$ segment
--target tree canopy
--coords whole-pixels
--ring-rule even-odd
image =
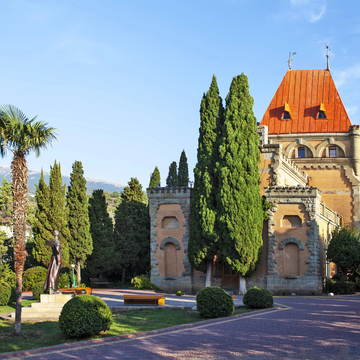
[[[83,265],[87,258],[93,252],[93,245],[90,230],[90,226],[88,206],[86,191],[86,182],[81,161],[75,161],[72,167],[72,172],[70,175],[70,186],[68,187],[67,200],[67,206],[69,217],[68,223],[70,234],[69,248],[70,262],[77,264],[77,278],[79,287],[81,283],[81,278],[80,265]]]
[[[328,246],[327,253],[327,260],[333,262],[340,267],[344,277],[346,277],[349,272],[355,272],[360,264],[360,238],[358,234],[358,230],[359,229],[347,226],[344,226],[340,229],[335,229],[332,234],[332,237]]]
[[[171,163],[169,167],[169,171],[168,176],[166,180],[166,186],[169,187],[176,187],[178,183],[177,178],[177,165],[175,161]]]
[[[177,186],[182,187],[187,187],[189,183],[189,176],[187,158],[185,152],[185,150],[183,150],[180,157],[179,164],[177,179]]]
[[[159,183],[159,186],[161,186],[160,172],[157,166],[156,165],[154,171],[151,175],[149,186],[149,188],[156,188]]]

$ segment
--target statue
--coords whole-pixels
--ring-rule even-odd
[[[53,251],[50,263],[48,269],[47,273],[47,277],[45,281],[44,288],[47,292],[47,293],[52,294],[57,292],[58,288],[59,279],[61,263],[61,245],[59,239],[59,231],[55,230],[54,233],[54,238],[50,241],[46,240],[46,245],[51,246]]]

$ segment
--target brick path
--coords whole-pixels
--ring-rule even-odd
[[[50,359],[54,360],[63,359],[214,359],[354,359],[360,359],[360,295],[348,297],[284,297],[274,298],[275,302],[282,305],[282,309],[273,309],[237,317],[224,318],[217,320],[190,326],[185,326],[138,335],[110,338],[100,342],[85,342],[67,346],[62,345],[47,350],[24,353],[5,358],[21,358]],[[1,359],[6,357],[0,355]]]

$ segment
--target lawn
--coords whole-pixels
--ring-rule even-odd
[[[147,309],[143,310],[136,310],[113,315],[114,323],[109,331],[95,336],[78,339],[83,340],[95,339],[103,337],[121,335],[133,333],[142,332],[202,321],[198,313],[176,309]],[[30,322],[22,323],[21,335],[17,337],[13,335],[14,323],[2,320],[0,320],[0,353],[22,350],[26,350],[57,345],[65,343],[72,343],[78,340],[73,338],[67,338],[61,331],[57,322],[50,322],[32,323]],[[252,311],[244,307],[235,311],[235,315]],[[0,307],[1,312],[4,307]]]

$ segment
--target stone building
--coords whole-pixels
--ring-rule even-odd
[[[335,266],[326,262],[326,250],[333,230],[343,223],[360,227],[359,189],[360,183],[360,131],[358,125],[352,125],[332,78],[329,70],[288,70],[264,115],[258,129],[260,140],[261,162],[260,166],[261,192],[273,206],[269,213],[269,219],[264,223],[262,260],[258,269],[247,282],[247,287],[258,285],[268,288],[274,295],[283,291],[307,294],[313,291],[322,292],[325,278],[333,274]],[[165,291],[173,292],[177,290],[194,293],[205,285],[205,275],[191,268],[187,256],[187,247],[189,236],[191,188],[157,188],[148,190],[151,221],[151,281]],[[238,286],[238,276],[225,264],[214,259],[212,284],[235,290]]]

